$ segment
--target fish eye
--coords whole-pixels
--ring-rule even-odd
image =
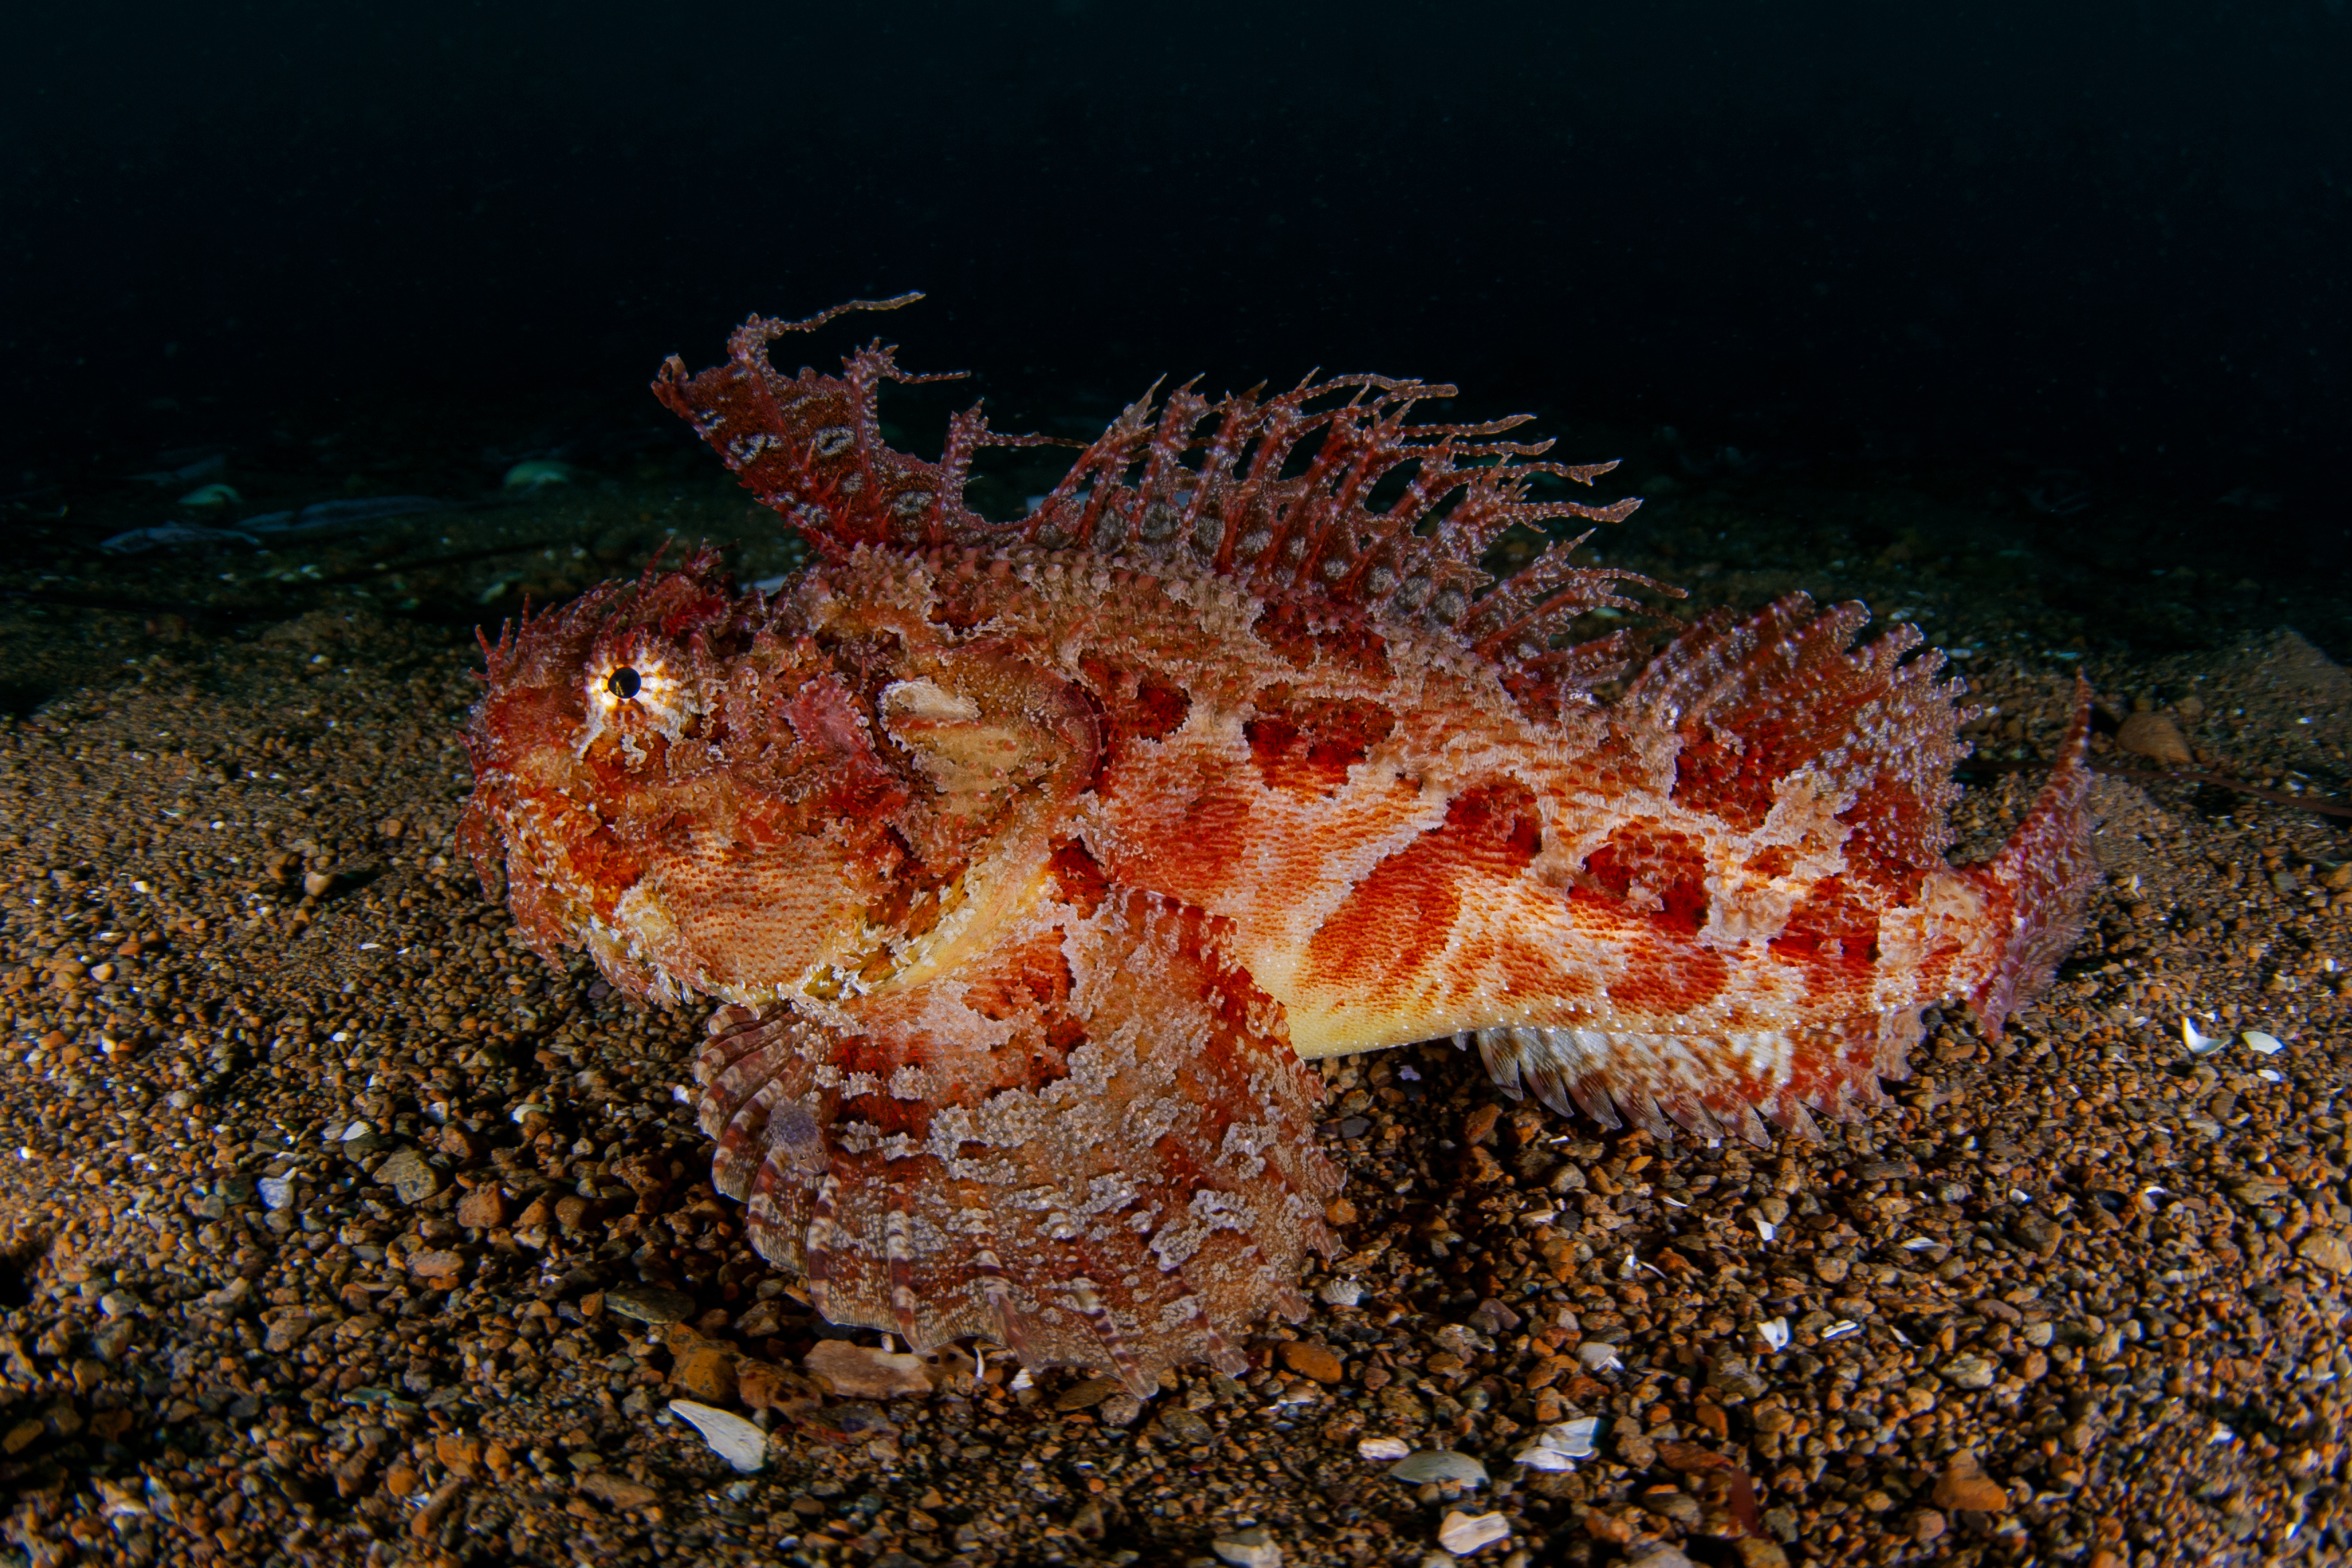
[[[634,698],[640,689],[641,682],[638,673],[633,668],[624,666],[613,670],[605,683],[606,690],[615,697],[625,700]]]

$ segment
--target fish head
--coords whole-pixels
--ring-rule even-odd
[[[583,947],[617,988],[668,1001],[700,993],[743,1004],[834,1002],[938,972],[1034,896],[1056,827],[1083,787],[1097,751],[1091,712],[1074,690],[1020,652],[985,638],[960,638],[892,605],[830,593],[823,580],[803,578],[779,597],[735,592],[713,552],[633,583],[597,589],[555,612],[527,618],[489,648],[486,687],[467,731],[475,779],[462,837],[487,889],[503,888],[526,938],[545,956]]]

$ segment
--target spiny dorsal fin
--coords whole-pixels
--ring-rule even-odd
[[[1538,477],[1590,485],[1617,465],[1544,462],[1550,442],[1507,439],[1528,415],[1475,423],[1412,423],[1416,404],[1455,395],[1454,387],[1365,374],[1308,380],[1269,398],[1255,391],[1208,400],[1190,382],[1160,398],[1156,388],[1122,412],[1026,517],[1003,522],[982,517],[963,498],[971,456],[983,446],[1045,444],[1045,438],[993,432],[977,405],[951,419],[942,458],[929,463],[886,446],[875,407],[880,385],[952,379],[906,372],[879,340],[848,354],[837,377],[804,369],[787,378],[770,363],[767,346],[780,335],[813,329],[854,308],[896,308],[920,296],[846,304],[801,322],[754,318],[731,336],[727,363],[690,377],[674,355],[654,385],[660,401],[691,423],[763,502],[793,520],[824,559],[841,559],[864,544],[902,549],[1038,547],[1081,550],[1149,569],[1223,575],[1261,594],[1297,597],[1384,619],[1399,617],[1454,636],[1496,664],[1519,700],[1554,704],[1622,667],[1626,650],[1618,637],[1554,647],[1577,617],[1598,608],[1638,609],[1621,586],[1663,587],[1632,571],[1571,564],[1576,541],[1558,541],[1499,583],[1478,562],[1511,526],[1570,517],[1622,522],[1641,504],[1631,497],[1605,506],[1533,497]]]

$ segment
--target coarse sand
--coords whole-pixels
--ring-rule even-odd
[[[794,559],[770,518],[676,451],[569,488],[310,543],[98,557],[86,535],[155,520],[104,487],[6,566],[0,614],[0,1561],[175,1563],[2239,1563],[2342,1561],[2352,1142],[2346,1125],[2352,901],[2343,800],[2352,716],[2341,609],[2322,588],[2259,583],[2123,516],[2066,524],[1920,483],[1718,478],[1665,485],[1607,556],[1696,590],[1680,612],[1806,588],[1921,622],[1972,685],[1963,843],[1989,847],[2032,799],[2078,668],[2099,688],[2103,888],[2053,992],[1995,1042],[1956,1009],[1937,1014],[1894,1112],[1766,1150],[1670,1145],[1507,1101],[1447,1042],[1330,1063],[1327,1147],[1346,1172],[1341,1256],[1307,1281],[1316,1314],[1255,1343],[1239,1380],[1195,1369],[1150,1402],[969,1344],[926,1359],[815,1320],[797,1286],[750,1254],[680,1089],[699,1016],[644,1009],[525,952],[455,853],[475,623],[635,567],[666,533],[725,541],[751,579]],[[673,1399],[748,1420],[754,1471],[734,1469]]]

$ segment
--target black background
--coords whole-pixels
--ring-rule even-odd
[[[800,315],[849,296],[925,288],[931,302],[884,324],[915,366],[982,368],[982,389],[1017,411],[1124,399],[1163,371],[1204,372],[1213,389],[1324,367],[1454,379],[1489,402],[1535,402],[1621,423],[1670,423],[1786,453],[1888,450],[2068,466],[2105,485],[2265,489],[2289,497],[2262,526],[2337,531],[2352,372],[2352,10],[2342,0],[2050,5],[1664,3],[1601,8],[1007,4],[886,6],[16,6],[0,35],[0,377],[13,480],[88,455],[394,402],[521,408],[583,395],[634,399],[665,353],[708,364],[745,314]]]

